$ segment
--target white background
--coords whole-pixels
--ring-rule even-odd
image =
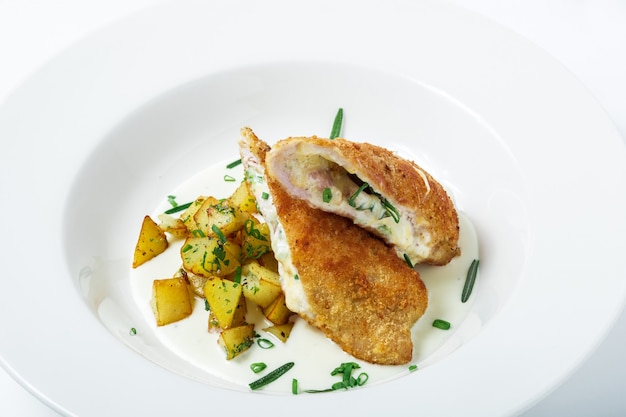
[[[552,55],[579,78],[596,97],[609,114],[622,136],[626,139],[626,0],[445,0],[483,15],[519,33]],[[158,0],[0,0],[0,102],[21,82],[53,56],[79,39],[117,19],[161,1]],[[616,322],[613,330],[590,357],[552,393],[524,413],[523,417],[552,416],[626,416],[626,313],[622,313]],[[57,415],[15,382],[7,373],[0,369],[0,415],[53,417]]]

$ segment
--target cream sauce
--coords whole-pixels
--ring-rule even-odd
[[[460,212],[460,241],[461,255],[444,267],[416,266],[429,291],[429,306],[423,317],[412,328],[414,346],[413,361],[407,365],[391,366],[374,365],[354,358],[344,352],[320,332],[297,317],[290,338],[284,344],[262,330],[270,325],[255,306],[249,305],[247,320],[256,324],[256,332],[274,343],[274,348],[264,350],[255,344],[249,350],[230,361],[226,361],[224,353],[217,343],[217,334],[207,332],[208,313],[204,308],[204,301],[196,299],[193,314],[188,318],[167,326],[157,327],[150,305],[153,280],[172,277],[181,264],[179,251],[183,240],[170,240],[170,247],[160,256],[132,271],[130,275],[133,296],[138,306],[151,328],[137,331],[151,331],[169,349],[183,360],[228,385],[235,385],[244,391],[248,390],[248,384],[288,361],[296,362],[294,368],[281,378],[263,389],[264,393],[290,394],[292,378],[298,379],[300,390],[329,388],[332,384],[339,381],[342,376],[331,376],[330,372],[343,362],[354,361],[361,366],[353,376],[365,371],[370,377],[365,387],[407,374],[411,365],[425,366],[444,356],[449,341],[468,316],[474,296],[465,304],[460,301],[466,273],[471,261],[478,257],[478,245],[476,233],[467,216]],[[244,178],[242,165],[232,169],[225,168],[228,161],[212,167],[185,182],[171,192],[179,203],[191,201],[200,195],[212,195],[218,198],[228,197]],[[442,319],[451,323],[451,330],[445,331],[432,327],[433,319]],[[255,375],[250,369],[250,365],[256,362],[267,363],[267,370]],[[170,207],[164,195],[164,202],[153,212],[153,218]],[[224,175],[235,177],[235,182],[224,182]]]

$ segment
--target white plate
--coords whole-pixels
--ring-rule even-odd
[[[624,301],[626,263],[619,247],[625,230],[626,155],[619,136],[600,107],[569,73],[530,43],[472,14],[435,2],[319,2],[295,5],[287,1],[180,2],[143,12],[91,36],[48,63],[0,107],[0,125],[4,231],[5,284],[0,294],[0,355],[2,365],[24,385],[61,413],[94,416],[183,414],[225,409],[235,400],[238,413],[267,409],[279,415],[311,410],[348,408],[355,413],[394,413],[410,409],[430,415],[511,415],[527,407],[559,383],[602,339]],[[345,135],[406,149],[452,189],[459,207],[473,219],[481,240],[481,274],[471,319],[465,325],[480,330],[475,337],[457,337],[458,348],[418,372],[387,383],[335,395],[284,397],[250,394],[216,388],[155,365],[154,360],[177,371],[177,357],[160,348],[149,335],[131,338],[127,330],[141,319],[128,290],[129,264],[140,218],[175,187],[206,166],[233,157],[238,128],[246,123],[269,141],[296,134],[326,134],[329,120],[340,105],[346,110]]]

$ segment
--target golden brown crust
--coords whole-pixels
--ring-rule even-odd
[[[348,353],[360,359],[379,364],[404,364],[412,359],[413,346],[410,330],[413,324],[422,316],[428,305],[427,290],[418,273],[397,257],[395,251],[348,219],[310,207],[305,201],[292,198],[275,180],[269,178],[268,183],[276,209],[291,251],[292,260],[296,268],[312,312],[302,316]],[[253,147],[262,160],[268,147],[259,144]]]
[[[427,222],[432,241],[431,254],[422,262],[437,265],[445,265],[458,254],[459,222],[456,208],[444,188],[430,174],[413,162],[402,158],[387,149],[367,143],[354,142],[341,138],[331,140],[314,137],[293,137],[277,142],[276,148],[295,141],[303,142],[338,153],[341,159],[358,168],[357,175],[364,181],[375,187],[377,191],[396,206],[401,206],[415,213],[415,221]]]

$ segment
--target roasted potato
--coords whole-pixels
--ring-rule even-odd
[[[165,233],[161,229],[149,216],[145,216],[141,228],[138,240],[136,244],[132,265],[133,269],[137,267],[165,251],[169,245]]]
[[[262,266],[257,261],[252,261],[242,266],[241,281],[243,285],[243,289],[244,297],[260,306],[262,308],[268,307],[276,298],[283,291],[280,283],[278,274]]]
[[[188,287],[185,277],[162,279],[153,281],[153,292],[151,303],[158,327],[168,324],[181,320],[191,315],[193,308],[193,298]]]
[[[224,276],[235,272],[240,265],[239,258],[240,248],[235,244],[229,241],[222,244],[218,239],[211,237],[192,237],[187,238],[181,248],[181,255],[184,268],[191,273],[209,278],[213,276]]]
[[[242,296],[242,285],[238,283],[225,279],[216,277],[213,277],[208,279],[204,287],[204,293],[211,310],[218,322],[220,328],[225,329],[232,327],[233,321],[238,310]]]
[[[222,236],[226,237],[242,229],[242,228],[249,216],[248,214],[243,212],[239,207],[233,205],[226,199],[210,205],[205,210],[203,205],[202,209],[197,212],[195,216],[198,227],[204,232],[206,236],[211,236],[219,238]],[[214,230],[214,226],[219,229],[219,233]]]
[[[159,222],[159,226],[163,231],[168,233],[177,238],[184,238],[187,236],[188,232],[187,228],[180,218],[176,218],[171,216],[163,213],[158,215]]]
[[[270,232],[269,227],[266,223],[262,223],[254,218],[249,218],[244,224],[243,229],[241,246],[243,259],[257,259],[267,253],[271,252],[270,239]]]
[[[285,302],[285,295],[281,292],[272,303],[263,309],[263,313],[266,318],[276,325],[281,325],[286,323],[289,321],[289,317],[293,314],[288,308]]]
[[[232,206],[238,207],[242,211],[249,214],[253,214],[258,212],[256,200],[252,193],[250,192],[247,181],[243,181],[233,193],[229,199]]]
[[[273,335],[282,342],[286,342],[289,337],[293,327],[295,323],[289,322],[284,324],[271,326],[267,328],[263,329],[265,331]]]
[[[254,344],[254,324],[248,324],[224,330],[221,332],[219,337],[218,342],[223,348],[226,354],[226,359],[230,360],[247,350],[248,348]]]

